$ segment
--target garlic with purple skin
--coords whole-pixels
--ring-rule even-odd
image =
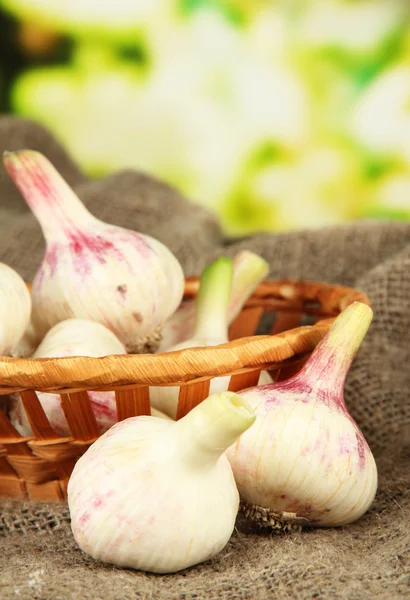
[[[264,526],[287,529],[294,525],[339,526],[346,525],[360,518],[372,504],[377,488],[377,468],[372,454],[362,433],[350,415],[345,404],[343,391],[346,374],[371,322],[373,313],[370,307],[355,301],[339,315],[323,340],[318,345],[301,371],[290,379],[279,383],[247,389],[239,393],[257,413],[256,422],[227,452],[239,490],[245,515]]]
[[[172,573],[210,559],[222,550],[232,534],[239,505],[239,497],[230,465],[224,451],[254,422],[254,416],[244,400],[233,392],[212,394],[181,420],[174,422],[148,417],[129,418],[113,427],[95,442],[77,462],[68,483],[68,501],[74,538],[82,550],[94,558],[120,566],[158,573]]]
[[[110,225],[99,220],[90,213],[48,160],[40,153],[28,150],[4,154],[4,166],[40,223],[46,242],[46,252],[41,266],[34,279],[32,288],[33,324],[41,337],[56,323],[71,318],[81,318],[96,321],[112,330],[125,345],[128,352],[154,351],[160,339],[159,329],[168,317],[177,309],[183,296],[184,278],[181,266],[173,254],[160,242],[148,236],[126,229]]]
[[[229,325],[234,321],[245,303],[257,287],[269,273],[269,265],[263,258],[252,252],[247,250],[242,250],[235,255],[233,259],[233,269],[232,286],[228,309],[227,321]],[[162,331],[162,337],[157,352],[161,352],[166,351],[176,345],[194,336],[195,332],[195,320],[196,304],[195,300],[185,300],[178,309],[164,324]]]
[[[195,329],[192,337],[168,349],[169,352],[194,347],[203,347],[219,345],[228,342],[228,330],[227,313],[231,295],[233,271],[233,264],[231,259],[226,257],[220,257],[203,270],[200,280],[199,289],[195,305]],[[150,397],[151,405],[161,411],[175,419],[177,414],[179,391],[179,386],[151,386],[150,391]],[[227,391],[231,376],[223,376],[212,379],[210,386],[210,393]],[[270,383],[272,380],[267,372],[262,372],[258,383]]]
[[[68,319],[57,324],[49,331],[31,358],[46,358],[76,356],[86,356],[99,357],[114,354],[125,354],[125,347],[111,331],[99,323],[80,319]],[[114,392],[108,391],[99,392],[91,391],[88,395],[100,432],[104,432],[117,422],[117,416],[115,396]],[[37,393],[39,400],[51,425],[59,436],[69,436],[70,432],[61,405],[61,400],[59,394],[49,393]],[[10,420],[20,434],[25,435],[32,435],[32,431],[20,398],[17,394],[10,415]]]
[[[19,343],[30,321],[31,305],[31,301],[30,294],[24,281],[16,271],[4,263],[0,263],[0,356],[11,355]]]

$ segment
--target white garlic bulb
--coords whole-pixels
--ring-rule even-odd
[[[17,357],[24,358],[29,357],[33,355],[38,345],[41,340],[38,335],[34,329],[31,319],[22,337],[19,342],[14,348],[12,354],[13,357]]]
[[[175,572],[211,558],[223,549],[232,534],[239,504],[239,497],[229,462],[223,452],[254,422],[254,416],[245,402],[232,392],[211,395],[177,423],[149,417],[129,418],[113,427],[95,442],[77,462],[68,484],[68,500],[74,537],[83,551],[95,558],[115,565],[159,573]]]
[[[194,334],[191,338],[173,346],[167,351],[174,351],[194,347],[214,346],[228,342],[228,318],[227,313],[231,295],[233,268],[232,260],[226,257],[220,257],[206,267],[201,275],[199,289],[195,306],[195,329]],[[151,386],[150,391],[150,397],[151,405],[161,411],[175,419],[177,414],[179,391],[179,386]],[[231,376],[213,378],[210,385],[210,393],[227,391]],[[261,372],[259,383],[271,383],[272,379],[267,372]]]
[[[30,321],[31,305],[31,300],[29,291],[24,281],[18,273],[6,264],[0,262],[0,355],[11,355],[19,343]]]
[[[227,324],[230,325],[239,314],[243,306],[259,284],[266,277],[269,272],[269,265],[262,257],[248,250],[242,250],[233,257],[233,269],[232,286],[229,301],[227,317]],[[195,300],[191,299],[183,302],[178,309],[165,323],[162,329],[162,337],[157,352],[167,351],[183,341],[190,339],[195,335],[195,322],[196,304]]]
[[[80,319],[68,319],[57,324],[49,331],[35,352],[32,358],[46,358],[76,356],[84,356],[99,357],[114,354],[125,354],[125,347],[111,331],[99,323]],[[114,392],[108,391],[99,392],[91,391],[88,395],[100,432],[104,432],[117,422],[117,416],[115,396]],[[69,436],[70,432],[61,405],[61,400],[59,394],[47,393],[38,393],[38,397],[51,425],[60,436]],[[23,435],[31,435],[32,431],[20,398],[18,394],[12,406],[10,418],[13,425]]]
[[[158,329],[180,304],[184,288],[184,278],[181,266],[173,254],[160,242],[148,236],[126,229],[107,224],[92,216],[49,161],[39,153],[28,149],[4,155],[5,167],[40,223],[46,242],[46,252],[41,266],[34,279],[32,288],[33,324],[41,337],[56,323],[71,318],[82,318],[96,321],[111,329],[124,344],[129,352],[134,352],[155,349],[158,342]]]
[[[344,402],[343,389],[347,372],[371,322],[373,312],[369,306],[356,301],[339,315],[326,336],[316,348],[300,372],[288,380],[275,384],[251,388],[239,393],[257,413],[256,423],[226,452],[232,466],[246,515],[261,525],[286,528],[293,523],[321,526],[339,526],[348,524],[360,518],[372,504],[377,488],[377,468],[372,454],[362,433],[350,415]]]

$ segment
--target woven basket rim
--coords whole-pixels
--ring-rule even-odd
[[[266,280],[256,289],[255,297],[271,296],[273,288],[286,299],[291,292],[299,308],[303,313],[303,302],[327,298],[331,314],[316,324],[292,329],[279,334],[245,337],[216,346],[205,348],[190,348],[182,350],[155,354],[121,355],[112,355],[101,357],[22,358],[0,357],[0,395],[27,389],[46,391],[114,389],[128,386],[165,384],[171,382],[183,383],[204,377],[209,378],[246,369],[260,368],[273,363],[281,362],[294,356],[311,352],[326,333],[337,314],[354,301],[360,301],[370,305],[370,301],[366,294],[352,288],[326,283],[286,279],[282,280]],[[185,293],[188,298],[194,296],[198,286],[198,278],[192,277],[186,279]]]

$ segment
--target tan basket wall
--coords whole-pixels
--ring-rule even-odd
[[[76,461],[99,436],[97,425],[86,391],[115,391],[118,421],[133,416],[150,414],[149,385],[180,385],[177,419],[181,418],[208,395],[211,379],[217,376],[230,375],[230,390],[237,391],[256,384],[262,369],[269,370],[275,380],[286,379],[299,370],[319,341],[323,338],[335,316],[355,300],[371,304],[366,295],[351,288],[321,283],[285,281],[266,281],[260,285],[230,328],[230,343],[211,348],[198,348],[154,355],[119,355],[100,358],[78,357],[51,359],[16,359],[0,356],[0,394],[20,392],[34,436],[22,437],[11,424],[6,415],[0,409],[0,497],[52,501],[65,501],[68,480]],[[35,392],[60,392],[62,406],[72,437],[61,438],[55,432],[48,421]],[[275,312],[275,317],[270,335],[254,336],[264,312]],[[198,279],[192,278],[186,281],[185,298],[195,297],[198,287]],[[310,326],[299,326],[304,315],[310,315],[315,323]]]

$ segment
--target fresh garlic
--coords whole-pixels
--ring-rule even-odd
[[[233,259],[233,271],[232,286],[228,310],[228,324],[231,324],[238,315],[245,303],[252,294],[261,281],[266,277],[269,272],[269,265],[263,258],[252,252],[247,250],[242,250],[235,255]],[[176,345],[194,336],[195,332],[195,319],[196,305],[195,300],[185,300],[178,309],[165,323],[162,330],[162,337],[157,352],[161,352],[166,351]]]
[[[199,289],[195,306],[196,310],[195,317],[195,329],[193,337],[172,347],[167,351],[174,351],[194,347],[214,346],[228,342],[228,331],[227,312],[231,294],[233,270],[233,264],[231,258],[221,257],[206,267],[201,275]],[[150,388],[151,405],[175,419],[177,414],[179,391],[179,386],[154,386]],[[230,376],[216,377],[211,381],[210,393],[227,390],[230,380]],[[268,373],[264,372],[261,375],[260,383],[268,383],[272,381]]]
[[[39,337],[34,329],[31,319],[19,343],[15,346],[11,355],[14,357],[25,358],[29,357],[33,355],[40,341]]]
[[[31,305],[31,300],[29,291],[24,281],[18,273],[6,264],[0,262],[0,355],[11,355],[19,343],[30,321]]]
[[[86,356],[99,357],[114,354],[125,354],[125,347],[109,329],[96,322],[79,319],[68,319],[57,324],[48,332],[34,354],[32,358],[45,358],[75,356]],[[88,395],[100,432],[104,432],[117,422],[117,416],[115,396],[114,392],[108,391],[99,392],[91,391]],[[38,393],[38,397],[50,423],[58,435],[69,436],[70,432],[61,405],[61,400],[59,394],[49,393]],[[28,419],[24,410],[20,396],[16,394],[10,416],[10,420],[19,433],[23,435],[33,435]]]
[[[42,154],[28,150],[4,154],[5,168],[21,192],[40,224],[46,241],[46,252],[41,266],[35,277],[32,290],[33,312],[33,325],[42,338],[55,323],[74,317],[96,321],[111,329],[124,344],[129,352],[134,352],[155,349],[159,341],[158,329],[180,304],[184,288],[184,278],[181,266],[173,254],[160,242],[148,236],[126,229],[107,224],[93,217],[52,165]]]
[[[120,566],[158,573],[175,572],[211,558],[222,550],[232,534],[239,505],[239,497],[229,462],[223,452],[254,422],[254,416],[244,400],[234,393],[227,392],[213,394],[177,423],[149,417],[134,417],[117,424],[95,442],[77,462],[68,484],[68,501],[74,538],[84,552],[97,559]]]
[[[164,419],[168,421],[174,421],[174,419],[173,419],[164,413],[158,410],[153,407],[151,407],[151,416],[154,417]]]
[[[362,303],[354,302],[338,316],[326,336],[318,345],[301,371],[290,379],[279,383],[252,388],[240,392],[257,414],[256,422],[227,452],[239,490],[245,514],[263,526],[291,528],[293,523],[323,526],[342,526],[357,520],[368,510],[374,498],[377,487],[377,468],[372,454],[362,433],[350,415],[344,401],[343,391],[346,374],[371,322],[373,313],[370,307]]]

